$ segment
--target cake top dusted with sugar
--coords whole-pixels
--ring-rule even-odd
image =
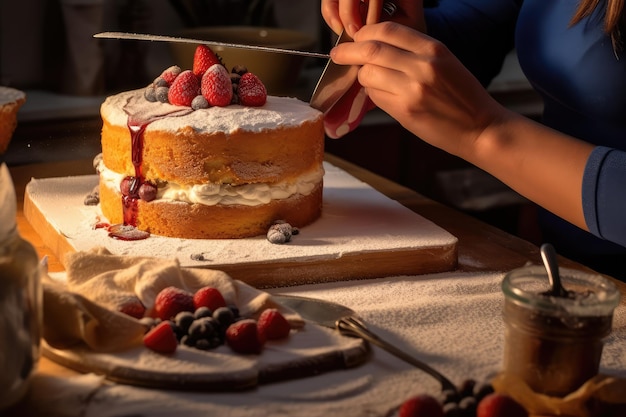
[[[192,69],[184,70],[175,65],[167,68],[144,89],[125,92],[107,98],[101,107],[102,118],[112,125],[125,126],[129,123],[146,126],[146,130],[175,132],[179,130],[192,128],[195,132],[224,133],[228,134],[237,131],[248,131],[255,132],[277,128],[298,126],[307,121],[317,120],[322,117],[322,113],[296,98],[268,96],[263,82],[243,65],[232,66],[230,73],[221,58],[206,45],[198,45],[194,57]]]
[[[153,115],[157,114],[164,115],[169,114],[177,117],[163,117],[155,120],[147,126],[146,130],[175,131],[179,129],[191,126],[197,131],[230,133],[237,130],[260,131],[266,129],[273,129],[280,126],[297,126],[308,120],[312,120],[322,117],[322,113],[296,98],[268,96],[265,104],[260,107],[251,107],[239,105],[231,105],[223,107],[217,106],[194,110],[187,108],[159,102],[150,102],[142,98],[143,90],[134,90],[108,97],[101,107],[102,118],[112,124],[126,126],[128,114],[143,113]]]

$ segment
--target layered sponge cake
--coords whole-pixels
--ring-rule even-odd
[[[154,99],[145,90],[133,90],[108,97],[101,106],[102,128],[102,159],[100,165],[100,203],[102,212],[110,222],[135,226],[139,230],[170,237],[211,239],[248,237],[265,234],[272,223],[280,220],[301,228],[320,217],[322,205],[324,139],[323,114],[296,98],[269,96],[251,106],[232,98],[228,105],[172,105],[170,101]]]

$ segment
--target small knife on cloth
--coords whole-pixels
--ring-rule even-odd
[[[272,299],[277,303],[291,309],[297,313],[304,319],[320,325],[338,330],[342,335],[355,337],[359,337],[382,348],[393,355],[420,369],[439,381],[443,390],[458,391],[456,385],[439,372],[420,360],[410,355],[384,340],[369,330],[353,310],[339,304],[323,300],[297,296],[273,294]]]
[[[229,43],[215,41],[160,35],[143,34],[139,33],[115,32],[102,32],[93,35],[93,38],[110,39],[136,40],[181,43],[201,44],[224,47],[244,49],[287,54],[318,58],[329,59],[329,55],[315,52],[272,47],[252,45]]]

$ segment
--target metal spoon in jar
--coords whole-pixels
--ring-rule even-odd
[[[556,251],[552,245],[548,243],[543,243],[540,248],[540,253],[546,269],[551,288],[550,295],[558,297],[567,297],[567,292],[563,286],[562,286],[560,277]]]

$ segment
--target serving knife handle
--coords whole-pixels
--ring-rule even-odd
[[[420,369],[439,381],[441,385],[442,391],[446,391],[450,390],[458,394],[458,390],[455,384],[442,374],[427,364],[401,350],[378,336],[368,329],[362,321],[355,317],[350,316],[339,319],[336,323],[336,327],[341,334],[346,336],[359,337],[378,346],[395,356]]]

